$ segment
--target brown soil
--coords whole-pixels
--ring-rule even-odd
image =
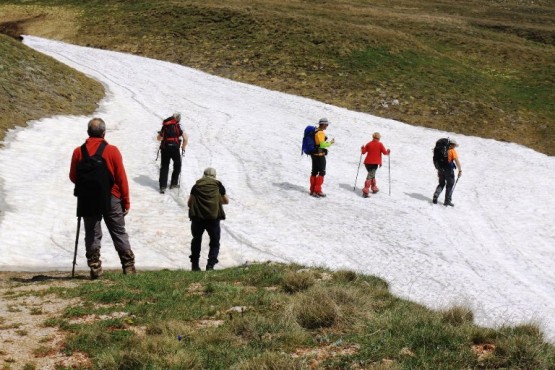
[[[75,352],[70,355],[64,353],[65,338],[66,334],[56,327],[44,326],[46,319],[59,317],[65,308],[79,303],[79,299],[62,299],[56,295],[45,292],[51,287],[74,287],[80,280],[73,280],[69,277],[67,272],[51,272],[39,275],[31,273],[0,272],[0,367],[11,369],[29,369],[84,368],[91,368],[92,364],[89,358],[83,353]]]

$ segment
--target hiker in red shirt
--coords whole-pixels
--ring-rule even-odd
[[[109,144],[104,139],[106,128],[105,122],[100,118],[94,118],[88,122],[88,138],[83,146],[76,148],[73,153],[69,176],[70,180],[77,185],[75,193],[78,198],[78,217],[83,216],[85,232],[86,257],[90,272],[91,279],[97,279],[102,273],[100,254],[102,231],[100,222],[103,218],[111,236],[115,247],[119,255],[124,274],[135,273],[135,258],[130,245],[128,235],[125,229],[125,216],[129,213],[130,205],[129,190],[127,178],[121,154],[117,147]],[[100,149],[107,171],[111,186],[110,193],[106,195],[107,204],[105,208],[98,206],[99,201],[92,196],[82,196],[87,192],[79,191],[79,187],[83,182],[84,175],[79,172],[79,163],[86,157],[93,157]]]
[[[377,170],[382,164],[382,154],[386,155],[390,155],[390,149],[386,150],[384,146],[380,141],[381,137],[380,133],[376,132],[373,135],[373,140],[361,147],[361,153],[367,155],[364,161],[364,164],[368,172],[362,193],[362,197],[367,198],[369,194],[370,187],[373,193],[377,193],[379,189],[376,182],[375,175]]]

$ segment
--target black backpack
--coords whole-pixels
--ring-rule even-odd
[[[77,163],[76,170],[76,180],[74,194],[77,198],[77,217],[96,217],[101,218],[102,214],[110,210],[111,194],[111,190],[114,183],[114,179],[107,166],[106,162],[102,156],[104,150],[107,145],[106,141],[102,141],[95,154],[91,157],[86,148],[86,143],[81,146],[82,159]]]
[[[437,170],[446,170],[450,168],[450,164],[448,160],[448,153],[450,141],[448,138],[442,138],[437,141],[435,146],[433,150],[433,161],[434,165]]]

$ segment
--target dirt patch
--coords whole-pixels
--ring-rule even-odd
[[[60,316],[64,309],[70,306],[80,304],[80,299],[62,299],[53,294],[44,294],[51,287],[64,287],[71,288],[77,285],[79,281],[69,279],[66,272],[62,273],[56,272],[45,275],[35,275],[31,273],[22,273],[0,272],[0,364],[10,369],[21,369],[33,366],[37,369],[55,369],[61,367],[70,367],[89,368],[93,366],[86,354],[75,352],[69,356],[63,353],[65,342],[65,333],[55,327],[48,327],[44,325],[46,320]]]
[[[0,7],[0,18],[3,22],[0,25],[0,32],[18,39],[21,34],[29,34],[52,39],[65,40],[69,39],[77,33],[79,28],[77,19],[83,13],[76,10],[59,7],[36,6],[26,5],[8,5]]]

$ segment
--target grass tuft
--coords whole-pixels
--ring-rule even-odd
[[[303,291],[313,286],[315,282],[315,278],[312,272],[308,271],[304,271],[300,272],[289,271],[284,274],[282,278],[281,286],[284,291],[288,293],[295,293]]]

